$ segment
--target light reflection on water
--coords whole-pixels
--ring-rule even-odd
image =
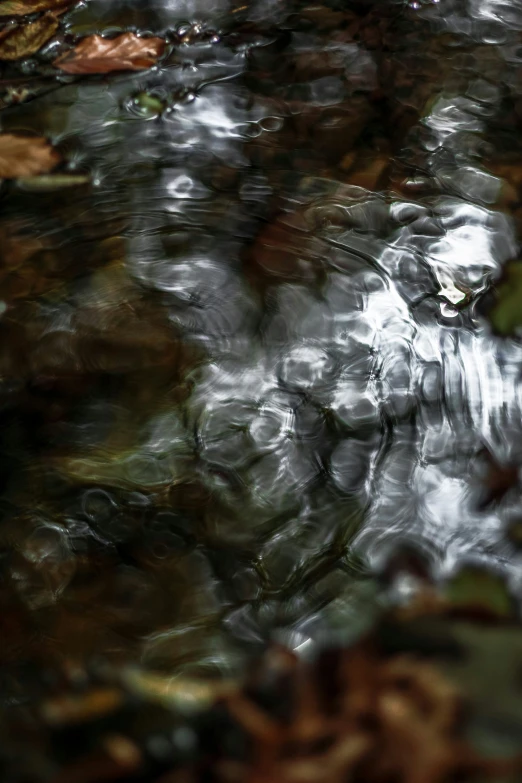
[[[518,561],[501,534],[507,522],[521,513],[516,488],[499,505],[480,509],[480,478],[484,447],[501,463],[521,461],[521,342],[494,337],[477,304],[518,249],[518,193],[497,172],[504,150],[516,150],[519,53],[514,44],[522,19],[515,3],[419,3],[418,10],[391,4],[360,3],[349,13],[333,1],[317,11],[270,2],[185,4],[163,0],[142,11],[138,3],[82,4],[67,20],[72,35],[119,29],[125,19],[145,32],[184,31],[166,64],[144,74],[73,80],[1,114],[2,129],[43,132],[61,147],[72,168],[91,171],[95,187],[62,195],[5,193],[1,232],[5,236],[1,320],[4,336],[1,360],[4,540],[13,589],[32,614],[45,610],[50,637],[68,644],[72,655],[95,652],[161,667],[192,665],[221,669],[238,663],[238,643],[256,644],[272,633],[300,648],[334,629],[343,629],[371,603],[371,588],[353,563],[355,551],[372,567],[405,539],[429,552],[436,572],[445,572],[466,557],[502,563],[517,585]],[[148,92],[157,103],[139,102]]]

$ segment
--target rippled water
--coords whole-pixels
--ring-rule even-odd
[[[500,464],[522,460],[521,341],[494,336],[480,306],[506,261],[517,257],[520,220],[520,128],[522,121],[522,7],[514,0],[367,1],[310,3],[273,0],[159,0],[153,2],[88,0],[63,17],[67,37],[130,30],[171,36],[172,47],[163,64],[143,73],[57,78],[50,64],[60,44],[52,41],[38,57],[3,68],[1,130],[43,133],[60,148],[70,172],[89,175],[90,184],[67,188],[4,184],[0,229],[3,262],[0,268],[0,441],[4,605],[16,615],[12,657],[100,655],[165,670],[228,671],[243,661],[243,652],[273,635],[301,650],[326,634],[350,629],[356,616],[368,616],[374,604],[374,585],[367,573],[404,540],[426,551],[439,575],[467,557],[502,564],[517,588],[520,562],[504,541],[503,529],[521,513],[518,489],[484,509],[480,502],[485,448]],[[31,92],[23,103],[13,96],[14,77]]]

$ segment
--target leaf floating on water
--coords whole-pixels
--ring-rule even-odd
[[[0,17],[11,16],[20,16],[41,11],[61,9],[65,6],[71,5],[74,0],[3,0],[0,4]]]
[[[141,38],[133,33],[125,33],[113,39],[107,39],[97,35],[90,36],[81,41],[75,49],[62,55],[54,62],[55,66],[68,73],[75,74],[104,73],[122,70],[140,70],[152,67],[163,53],[165,48],[165,41],[157,37]]]
[[[47,13],[31,23],[16,23],[7,25],[0,33],[0,60],[15,60],[32,55],[40,49],[55,33],[59,24],[57,18],[51,13]]]
[[[59,163],[60,157],[45,138],[20,136],[13,134],[0,134],[0,178],[11,179],[21,177],[28,177],[49,172]]]

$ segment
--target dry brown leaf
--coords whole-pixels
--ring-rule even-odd
[[[13,134],[0,134],[0,177],[9,179],[30,176],[48,172],[58,164],[60,157],[45,138],[20,136]]]
[[[72,4],[73,0],[3,0],[0,4],[0,17],[11,16],[20,16],[41,11],[54,10]]]
[[[121,70],[140,70],[149,68],[154,65],[165,49],[165,41],[157,37],[141,38],[133,33],[125,33],[113,39],[107,39],[97,35],[90,36],[81,41],[75,49],[62,55],[53,64],[64,71],[75,74],[104,73]]]
[[[58,27],[58,21],[52,13],[47,13],[31,23],[27,24],[19,23],[9,24],[0,31],[0,60],[15,60],[32,55],[40,49],[54,34]]]

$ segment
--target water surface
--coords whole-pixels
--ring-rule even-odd
[[[66,159],[61,173],[87,177],[84,185],[3,183],[0,222],[0,432],[3,595],[5,610],[17,618],[6,660],[20,664],[34,656],[84,658],[94,655],[172,672],[235,672],[246,654],[273,635],[301,651],[335,633],[349,633],[357,618],[371,616],[375,587],[369,576],[404,541],[425,552],[437,577],[470,559],[499,565],[519,588],[519,558],[505,541],[504,527],[520,516],[520,494],[516,485],[494,504],[482,503],[486,451],[500,464],[521,462],[521,341],[493,335],[483,306],[505,263],[517,257],[520,214],[522,10],[515,1],[323,2],[157,0],[153,2],[87,0],[63,16],[61,33],[37,56],[2,68],[0,129],[48,136]],[[141,73],[58,77],[51,63],[65,43],[93,33],[112,35],[123,30],[168,37],[169,51],[157,67]],[[21,698],[14,678],[6,687],[10,698]]]

